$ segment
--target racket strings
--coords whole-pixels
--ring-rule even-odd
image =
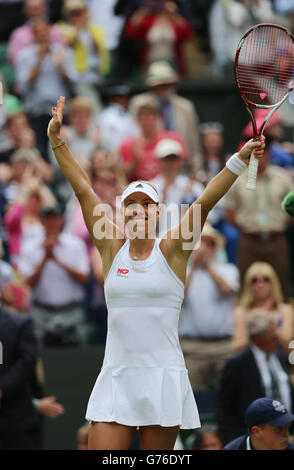
[[[293,71],[294,55],[294,45],[292,37],[284,30],[277,27],[265,25],[254,29],[242,40],[236,63],[236,78],[241,89],[246,99],[254,104],[268,106],[272,106],[278,103],[288,91],[290,82],[294,77]]]

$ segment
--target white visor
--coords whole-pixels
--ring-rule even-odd
[[[130,195],[137,192],[141,192],[149,196],[155,203],[159,203],[159,197],[157,193],[153,188],[152,186],[143,182],[138,182],[138,181],[129,185],[123,192],[121,198],[121,203],[123,203],[126,198]]]

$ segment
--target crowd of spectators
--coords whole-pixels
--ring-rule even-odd
[[[66,96],[66,112],[61,134],[79,163],[86,171],[99,198],[112,209],[117,224],[121,225],[119,196],[127,183],[137,179],[148,180],[155,185],[167,210],[162,211],[158,235],[178,223],[185,209],[200,195],[207,184],[225,165],[224,128],[221,122],[201,122],[194,103],[177,92],[177,85],[189,75],[187,46],[192,44],[208,57],[210,67],[207,79],[231,77],[235,50],[239,39],[251,25],[262,22],[278,23],[294,30],[294,7],[282,0],[126,0],[62,0],[2,0],[0,4],[0,42],[5,51],[6,62],[0,70],[2,101],[0,108],[0,226],[1,242],[0,281],[4,321],[9,322],[9,314],[22,315],[32,320],[37,340],[42,347],[63,347],[105,343],[107,330],[107,311],[103,290],[103,276],[101,258],[85,226],[80,206],[57,164],[46,134],[52,108],[60,95]],[[266,129],[267,151],[259,166],[257,193],[247,193],[243,175],[211,212],[203,232],[201,248],[193,253],[188,274],[179,332],[193,391],[213,392],[213,424],[205,433],[194,435],[189,445],[195,449],[218,449],[244,429],[243,415],[250,401],[272,393],[271,373],[263,356],[271,354],[282,397],[290,411],[294,411],[294,403],[287,371],[276,356],[278,350],[285,355],[294,332],[293,310],[289,298],[291,291],[287,231],[290,221],[280,207],[282,198],[293,189],[294,167],[294,142],[283,140],[283,129],[292,124],[289,112],[276,113]],[[32,342],[27,371],[14,386],[19,388],[25,380],[27,392],[38,355]],[[56,416],[63,413],[63,407],[43,394],[35,398],[47,400],[42,405]],[[257,380],[257,368],[262,377],[258,385],[248,389],[246,380],[249,376]],[[78,434],[80,448],[86,448],[87,425]],[[144,84],[144,92],[134,93],[131,84],[137,80]],[[5,405],[5,374],[0,379],[0,397]],[[251,137],[252,130],[248,124],[240,137],[240,143]],[[34,401],[29,401],[32,414],[39,423]],[[2,427],[0,410],[0,448]],[[261,111],[256,118],[263,119]]]

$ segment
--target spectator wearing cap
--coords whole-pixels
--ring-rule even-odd
[[[266,148],[263,159],[259,163],[257,177],[257,191],[250,191],[246,190],[247,171],[232,186],[224,199],[225,216],[227,221],[238,228],[241,233],[237,256],[237,264],[240,270],[241,282],[243,282],[246,271],[253,262],[263,261],[272,265],[276,272],[280,281],[285,299],[288,294],[287,288],[289,271],[288,262],[288,246],[285,234],[289,221],[288,215],[281,209],[281,202],[288,193],[293,190],[292,177],[285,169],[269,163],[270,155],[270,150]]]
[[[244,418],[246,410],[250,403],[259,398],[266,397],[283,402],[290,413],[293,411],[293,388],[289,376],[289,362],[287,353],[279,347],[276,318],[268,310],[257,309],[252,311],[247,323],[247,333],[249,337],[249,346],[241,351],[232,355],[226,362],[220,378],[217,398],[216,415],[222,439],[225,444],[245,433],[247,429]]]
[[[194,391],[205,391],[210,390],[215,391],[218,384],[221,371],[225,360],[232,354],[233,310],[235,296],[239,288],[239,274],[235,265],[223,261],[219,255],[224,246],[224,240],[221,234],[217,231],[207,222],[202,230],[201,241],[201,247],[193,252],[190,268],[187,278],[185,289],[185,298],[183,303],[180,330],[181,344],[189,373],[191,384]]]
[[[285,406],[280,402],[267,397],[263,397],[255,400],[248,406],[245,416],[245,422],[248,428],[248,433],[241,436],[228,443],[222,450],[294,450],[294,444],[289,441],[289,426],[294,420],[294,415],[288,412]]]
[[[44,19],[47,15],[46,6],[46,2],[43,0],[26,0],[24,3],[24,8],[23,8],[26,19],[25,24],[14,29],[10,37],[8,47],[8,57],[11,63],[15,64],[17,56],[21,50],[30,45],[34,42],[33,31],[32,26],[35,20],[40,18]],[[65,41],[61,33],[55,25],[50,25],[50,42],[59,44],[64,46]]]
[[[92,101],[94,114],[97,115],[101,109],[100,97],[96,88],[104,76],[108,74],[110,66],[110,61],[109,54],[106,43],[106,35],[103,27],[97,25],[92,23],[86,0],[68,0],[64,2],[64,10],[66,21],[56,23],[66,41],[67,46],[71,48],[73,52],[75,69],[78,75],[76,85],[76,95],[86,96]]]
[[[130,88],[126,84],[111,85],[103,89],[102,94],[107,103],[105,108],[101,112],[97,118],[97,123],[98,127],[105,136],[110,144],[110,151],[113,152],[117,151],[123,140],[138,136],[140,131],[133,117],[128,110]]]
[[[141,133],[136,137],[130,138],[123,141],[119,149],[118,153],[121,159],[123,168],[129,181],[140,179],[145,180],[150,180],[158,175],[160,171],[159,159],[155,156],[154,151],[157,144],[161,139],[166,138],[174,139],[181,144],[183,157],[187,157],[187,151],[184,143],[180,135],[176,132],[163,130],[160,127],[160,121],[158,103],[154,96],[144,95],[137,100],[136,109],[136,119]]]
[[[203,165],[203,159],[200,141],[199,124],[199,119],[193,103],[188,99],[178,95],[176,91],[176,86],[179,80],[178,74],[175,71],[167,62],[161,61],[157,61],[150,65],[146,75],[146,81],[149,91],[135,96],[130,100],[130,111],[134,116],[142,96],[155,98],[158,104],[159,111],[162,129],[179,132],[186,146],[188,153],[188,157],[184,167],[191,172],[195,176],[197,171],[201,169]]]
[[[36,240],[25,245],[19,264],[19,271],[32,290],[32,317],[34,321],[37,336],[41,344],[80,345],[85,341],[85,322],[83,306],[84,296],[84,284],[88,281],[89,263],[85,244],[81,239],[63,232],[64,218],[58,206],[48,206],[43,208],[40,215],[44,230],[43,234]]]
[[[191,179],[186,175],[182,173],[182,170],[185,159],[182,151],[182,147],[180,143],[172,139],[167,138],[159,141],[155,148],[154,152],[159,161],[160,169],[160,173],[150,181],[157,189],[163,204],[162,209],[161,216],[159,221],[160,233],[164,234],[171,228],[180,223],[181,213],[180,205],[183,199],[186,194],[193,194],[193,200],[197,199],[204,190],[204,186],[197,181]]]

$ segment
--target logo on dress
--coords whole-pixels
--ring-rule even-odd
[[[128,277],[127,274],[129,273],[129,269],[123,268],[118,268],[117,271],[117,276],[124,277]]]

